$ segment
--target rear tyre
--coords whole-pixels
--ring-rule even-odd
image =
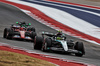
[[[34,40],[34,44],[33,45],[34,49],[36,49],[41,50],[43,42],[43,38],[41,37],[36,36]]]
[[[51,39],[47,38],[46,37],[45,42],[42,46],[42,51],[47,52],[45,51],[49,51],[51,46],[52,46],[52,42]]]
[[[76,56],[82,57],[85,53],[84,46],[82,42],[76,42],[76,45],[75,43],[74,49],[79,51],[79,53],[75,53]]]
[[[51,39],[50,38],[46,38],[45,41],[47,43],[47,47],[51,47],[52,43]]]
[[[31,31],[36,32],[35,28],[34,27],[30,27],[26,29],[28,30],[26,31]]]
[[[35,28],[33,27],[32,26],[31,31],[36,32]]]
[[[34,32],[32,31],[30,35],[30,36],[34,41],[35,35],[36,37],[36,32]]]
[[[27,31],[31,31],[31,28],[27,28]]]

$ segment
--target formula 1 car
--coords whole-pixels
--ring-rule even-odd
[[[54,34],[46,32],[43,32],[42,35],[42,37],[37,36],[35,37],[33,45],[34,49],[36,49],[44,51],[52,51],[50,50],[54,51],[58,51],[66,53],[68,53],[73,54],[71,53],[75,54],[75,55],[80,57],[84,55],[85,53],[84,46],[82,42],[75,42],[71,40],[66,40],[66,37],[64,36],[61,37],[63,38],[59,38]]]
[[[13,24],[13,26],[12,24],[10,28],[5,28],[4,31],[3,37],[9,39],[17,38],[21,39],[32,40],[34,39],[36,35],[35,28],[33,27],[27,27],[31,25],[31,23],[20,22],[16,22],[16,25]]]

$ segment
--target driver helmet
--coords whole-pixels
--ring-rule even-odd
[[[56,40],[61,40],[62,38],[61,37],[57,37]]]
[[[57,33],[57,35],[62,35],[62,31],[58,30]]]

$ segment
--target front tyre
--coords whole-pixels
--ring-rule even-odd
[[[11,29],[7,28],[4,29],[4,33],[3,37],[8,39],[12,39],[13,31]]]
[[[82,57],[85,53],[84,46],[82,42],[76,42],[74,48],[74,49],[79,51],[79,53],[75,53],[76,56]]]
[[[7,28],[4,29],[3,38],[5,38],[7,37]]]

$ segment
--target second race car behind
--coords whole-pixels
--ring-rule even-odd
[[[8,39],[12,39],[15,38],[20,39],[33,40],[34,39],[36,35],[35,28],[33,27],[27,27],[31,25],[31,23],[20,22],[16,22],[16,25],[13,24],[13,26],[12,24],[10,28],[5,28],[4,31],[3,37]]]

